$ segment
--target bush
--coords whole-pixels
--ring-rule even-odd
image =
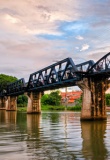
[[[71,107],[67,107],[67,110],[80,111],[81,110],[81,106],[75,105],[77,106]]]
[[[41,109],[44,110],[65,110],[65,106],[58,106],[46,105],[42,105]]]

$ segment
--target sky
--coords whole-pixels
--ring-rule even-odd
[[[75,64],[79,64],[88,60],[92,60],[96,61],[106,54],[110,51],[110,0],[46,0],[0,0],[0,73],[9,75],[14,76],[18,78],[24,78],[28,81],[30,74],[54,63],[59,60],[62,60],[68,57],[72,58]]]

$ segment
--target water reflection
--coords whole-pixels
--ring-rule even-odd
[[[5,122],[8,123],[16,124],[17,114],[17,112],[15,111],[5,111]]]
[[[5,110],[0,110],[0,122],[1,124],[5,122]]]
[[[24,113],[8,112],[4,111],[0,111],[0,160],[22,160],[20,159],[27,160],[61,160],[59,159],[68,160],[103,160],[110,159],[109,151],[110,149],[109,141],[110,137],[109,135],[110,127],[110,115],[106,121],[100,122],[102,121],[90,122],[80,122],[80,113],[76,112],[42,112],[42,114],[32,115]]]
[[[35,137],[39,138],[40,134],[40,126],[41,114],[34,114],[30,115],[32,114],[27,114],[27,127],[28,139],[32,139],[30,138]]]
[[[58,112],[54,112],[56,113],[50,113],[49,117],[50,115],[50,120],[51,124],[58,123],[59,123],[59,118],[60,116]]]
[[[106,131],[105,133],[106,129],[106,121],[99,121],[93,122],[95,121],[92,121],[88,122],[81,122],[82,136],[83,140],[82,147],[82,154],[83,154],[85,159],[96,160],[103,160],[107,159],[107,154],[108,152],[105,145],[104,138]]]
[[[15,111],[9,111],[1,110],[0,113],[0,123],[9,123],[16,124],[17,112]]]

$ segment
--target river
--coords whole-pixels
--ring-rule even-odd
[[[39,115],[32,115],[24,113],[10,112],[5,111],[1,110],[0,113],[0,160],[109,160],[110,158],[110,112],[107,112],[107,121],[98,121],[80,122],[80,112],[43,112]]]

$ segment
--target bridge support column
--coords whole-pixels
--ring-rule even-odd
[[[0,97],[0,110],[5,110],[6,109],[6,105],[7,97]]]
[[[37,93],[39,92],[30,92],[28,95],[28,100],[27,113],[41,113],[41,92]]]
[[[8,96],[8,98],[6,102],[6,111],[16,111],[17,109],[17,96]]]
[[[103,78],[99,77],[95,77],[97,78],[93,78],[87,79],[85,78],[80,84],[79,82],[79,86],[83,91],[83,99],[81,115],[81,120],[92,120],[101,119],[105,119],[107,118],[106,114],[105,101],[105,91],[107,90],[108,86],[107,80]]]

